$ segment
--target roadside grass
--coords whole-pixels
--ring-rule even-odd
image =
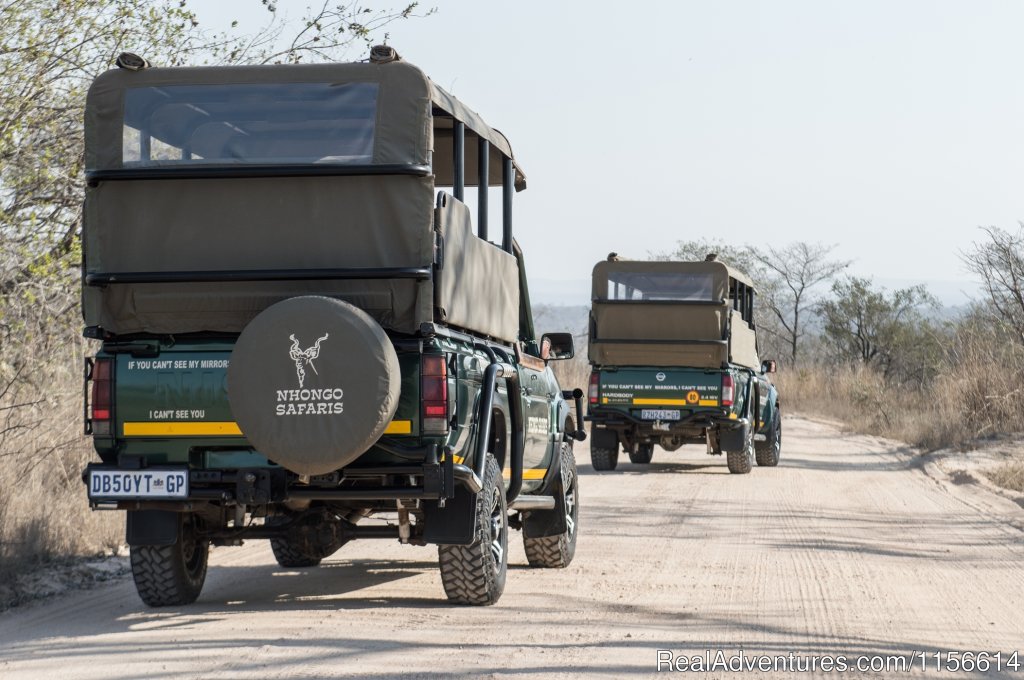
[[[969,366],[955,366],[927,387],[887,383],[877,372],[858,367],[840,366],[816,366],[799,368],[790,373],[781,372],[774,378],[779,387],[784,410],[824,416],[840,421],[859,432],[897,439],[929,451],[947,448],[969,450],[980,441],[1008,433],[1024,432],[1024,395],[1020,386],[1024,377],[1019,371],[991,364],[976,364]]]
[[[562,390],[571,390],[577,388],[583,390],[585,399],[589,384],[590,368],[587,357],[587,349],[585,344],[581,347],[577,346],[575,356],[567,360],[551,361],[549,365],[556,377]]]
[[[985,473],[988,478],[995,484],[1001,487],[1019,492],[1024,492],[1024,463],[1005,463],[992,470]]]
[[[90,443],[82,433],[82,383],[78,369],[82,364],[84,344],[76,343],[49,351],[45,361],[18,369],[5,364],[0,371],[0,477],[0,583],[11,583],[14,576],[55,561],[116,551],[123,541],[123,518],[120,513],[90,512],[80,472],[94,456]],[[18,595],[6,593],[7,598]]]
[[[966,333],[958,336],[942,361],[942,370],[925,383],[887,381],[879,371],[861,366],[820,363],[777,373],[775,380],[779,387],[784,411],[824,416],[841,422],[854,431],[900,440],[927,451],[951,449],[967,452],[986,442],[1008,434],[1024,432],[1024,348],[1018,343],[1002,342],[980,333]],[[1019,464],[1009,464],[990,475],[995,484],[1020,491],[1024,485],[1024,472]]]

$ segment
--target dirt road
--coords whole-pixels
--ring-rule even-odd
[[[512,550],[508,586],[499,605],[488,608],[453,607],[445,602],[436,568],[436,550],[378,542],[351,543],[317,569],[296,571],[278,569],[265,542],[215,550],[207,584],[198,604],[178,610],[149,610],[139,602],[129,581],[0,614],[0,678],[215,678],[525,676],[548,674],[558,677],[654,674],[659,649],[675,655],[732,654],[822,656],[897,655],[923,652],[934,666],[936,651],[1021,652],[1021,671],[988,672],[991,677],[1024,678],[1024,533],[1010,524],[1024,517],[1021,507],[968,485],[955,486],[932,477],[894,444],[867,437],[843,435],[829,425],[798,419],[786,419],[782,465],[743,476],[728,476],[723,462],[696,448],[668,454],[657,448],[654,463],[645,470],[625,462],[616,473],[592,473],[585,445],[576,452],[581,464],[582,531],[576,560],[569,570],[535,571],[528,568],[519,541]],[[797,673],[780,668],[757,677],[791,677]]]

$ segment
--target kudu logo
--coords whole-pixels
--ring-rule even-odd
[[[338,415],[344,412],[343,400],[344,392],[340,386],[328,387],[304,388],[307,366],[319,377],[314,361],[319,357],[321,343],[329,338],[329,334],[325,333],[314,345],[306,349],[302,349],[299,341],[293,333],[289,337],[292,343],[288,356],[294,363],[299,385],[298,389],[277,389],[276,394],[275,416],[310,415]]]
[[[289,353],[290,359],[295,362],[296,371],[300,389],[303,388],[306,375],[304,368],[307,365],[317,374],[316,368],[313,362],[319,355],[321,343],[329,337],[328,333],[317,340],[313,346],[302,351],[299,341],[293,333],[289,336],[292,343]]]

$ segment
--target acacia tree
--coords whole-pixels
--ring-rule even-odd
[[[767,272],[773,283],[764,299],[775,317],[775,328],[780,340],[787,348],[791,361],[796,365],[802,340],[806,334],[804,322],[815,306],[813,289],[831,280],[850,265],[850,261],[830,260],[829,256],[836,246],[829,246],[819,243],[795,242],[781,248],[768,246],[763,249],[747,248],[750,258]]]
[[[996,227],[981,228],[989,236],[987,241],[974,244],[973,250],[962,256],[968,270],[979,276],[997,318],[1013,330],[1018,341],[1024,343],[1024,222],[1015,234]]]
[[[937,342],[931,325],[921,312],[924,308],[937,306],[937,302],[921,285],[889,292],[875,289],[870,279],[849,277],[833,283],[832,297],[819,304],[824,324],[824,339],[838,358],[881,370],[886,379],[920,373],[917,366],[922,355],[934,356]],[[927,376],[921,375],[921,382]]]

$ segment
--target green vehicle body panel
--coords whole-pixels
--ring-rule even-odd
[[[94,437],[95,448],[106,459],[115,460],[122,455],[143,457],[148,465],[187,464],[193,469],[230,469],[266,467],[275,465],[252,447],[243,435],[212,436],[131,434],[132,428],[172,423],[234,425],[227,394],[227,369],[233,341],[220,339],[171,343],[149,341],[150,350],[137,354],[100,352],[96,357],[114,360],[114,437]],[[452,447],[457,460],[472,460],[475,443],[474,419],[488,357],[467,342],[437,337],[423,342],[423,354],[447,354],[449,394],[454,396],[455,422],[446,436],[426,434],[420,432],[420,351],[397,351],[402,375],[400,400],[393,422],[408,421],[410,431],[384,435],[390,442],[411,447],[433,442]],[[560,399],[547,398],[559,391],[550,371],[538,372],[519,366],[523,384],[542,383],[544,398],[524,398],[524,413],[533,427],[526,434],[524,470],[550,468],[564,413],[559,412]],[[360,457],[355,465],[405,464],[412,462],[407,455],[399,456],[375,445]],[[535,491],[543,485],[545,478],[534,473],[524,477],[523,492]],[[495,409],[508,413],[508,394],[504,384],[496,390]]]
[[[605,411],[616,411],[642,419],[642,410],[680,410],[683,416],[700,411],[714,411],[721,408],[723,375],[731,375],[734,383],[734,403],[726,410],[738,419],[747,412],[747,399],[753,397],[748,388],[753,380],[760,382],[761,400],[761,424],[769,423],[777,406],[776,388],[762,375],[743,369],[713,370],[690,368],[622,366],[598,368],[598,405]]]

